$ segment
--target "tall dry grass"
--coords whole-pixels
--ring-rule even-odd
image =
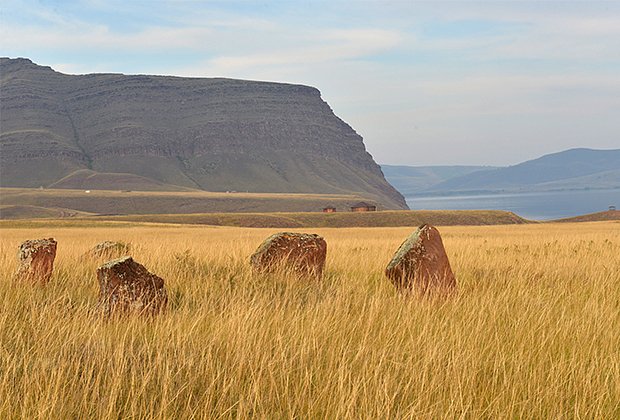
[[[381,273],[394,251],[411,228],[317,229],[328,241],[327,272],[322,282],[297,281],[280,276],[251,276],[247,257],[273,229],[178,227],[7,229],[0,230],[0,418],[248,418],[620,418],[620,223],[439,228],[459,282],[459,294],[445,301],[401,297]],[[134,258],[165,279],[170,297],[168,313],[153,320],[134,317],[103,321],[94,310],[98,291],[95,278],[96,262],[78,263],[78,257],[98,242],[106,239],[127,241],[135,245]],[[59,241],[55,274],[47,288],[12,283],[17,245],[25,239],[51,236]]]

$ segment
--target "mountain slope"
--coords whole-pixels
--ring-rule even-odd
[[[461,165],[449,166],[413,166],[391,165],[382,164],[381,168],[388,182],[406,196],[428,189],[446,180],[465,175],[473,172],[490,170],[497,168],[488,166],[465,166]]]
[[[334,114],[317,89],[308,86],[238,80],[114,74],[66,75],[35,64],[29,60],[0,58],[1,141],[0,186],[38,187],[51,185],[77,170],[86,169],[97,172],[134,174],[160,183],[214,191],[280,192],[359,194],[379,202],[386,208],[407,208],[403,196],[385,180],[380,168],[365,149],[362,139],[353,129]]]
[[[192,191],[192,189],[163,183],[151,179],[128,173],[107,173],[97,172],[87,169],[80,169],[47,186],[47,188],[58,189],[102,190],[109,189],[109,186],[113,186],[117,189],[124,190],[149,191]]]
[[[562,189],[596,188],[599,181],[605,181],[597,188],[614,188],[620,186],[615,180],[618,180],[616,171],[620,170],[620,149],[608,150],[597,150],[580,148],[547,155],[512,166],[488,171],[480,171],[447,180],[430,188],[429,191],[455,192],[459,191],[466,192],[522,191]]]

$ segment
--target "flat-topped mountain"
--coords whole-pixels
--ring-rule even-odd
[[[136,190],[143,183],[146,189],[165,189],[169,186],[210,191],[228,191],[357,194],[376,201],[384,208],[394,209],[407,208],[403,196],[386,181],[380,168],[366,150],[362,138],[347,124],[336,116],[317,90],[309,86],[216,78],[187,78],[164,76],[108,74],[66,75],[23,59],[0,58],[1,149],[0,168],[0,187],[52,187],[122,189],[123,181]]]

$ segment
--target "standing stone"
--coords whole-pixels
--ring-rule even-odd
[[[100,286],[99,303],[107,313],[119,310],[124,312],[133,311],[152,314],[162,311],[167,306],[167,296],[163,279],[151,273],[142,265],[134,261],[131,257],[127,256],[108,262],[97,269],[97,278]]]
[[[452,271],[438,230],[434,227],[425,224],[421,226],[403,242],[386,268],[386,275],[398,289],[411,291],[415,290],[425,293],[434,290],[449,291],[456,288],[456,280]]]
[[[251,257],[251,264],[255,272],[271,272],[279,269],[283,269],[291,271],[301,276],[309,276],[318,278],[322,277],[327,251],[327,243],[320,235],[300,233],[282,232],[268,237],[258,248]]]
[[[118,258],[129,253],[130,249],[129,244],[122,242],[108,241],[104,241],[99,243],[93,248],[88,252],[81,257],[84,259],[90,258],[97,259],[105,259]]]
[[[38,282],[44,284],[50,281],[53,271],[53,266],[56,254],[57,242],[52,238],[47,239],[27,240],[20,245],[18,255],[19,265],[14,277],[17,280],[21,280],[31,282]]]

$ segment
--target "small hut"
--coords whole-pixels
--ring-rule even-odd
[[[322,211],[325,213],[335,213],[337,211],[336,208],[337,207],[331,206],[326,206],[328,207],[324,207]]]
[[[610,207],[609,205],[609,211],[616,211],[616,206],[611,205]]]
[[[352,212],[361,212],[376,211],[376,205],[374,205],[364,202],[360,202],[355,204],[350,207]]]

